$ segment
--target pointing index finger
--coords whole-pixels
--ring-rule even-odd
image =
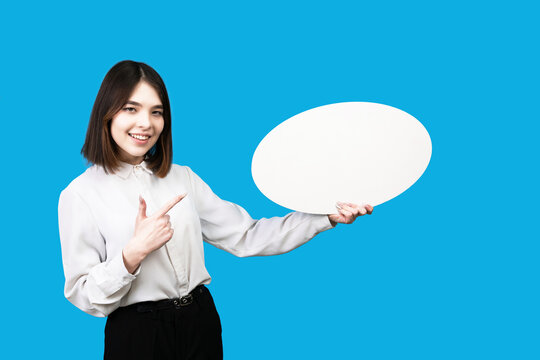
[[[172,199],[167,203],[158,211],[155,213],[156,217],[158,217],[164,215],[169,211],[179,202],[188,194],[186,193],[175,197]]]

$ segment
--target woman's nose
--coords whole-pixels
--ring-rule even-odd
[[[149,127],[151,123],[150,119],[150,115],[146,113],[141,111],[137,119],[137,124],[142,127]]]

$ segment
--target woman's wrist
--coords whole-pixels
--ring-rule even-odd
[[[122,251],[122,255],[125,266],[129,273],[133,274],[137,269],[142,261],[145,257],[145,253],[139,249],[133,247],[127,244]]]
[[[327,215],[331,225],[333,226],[331,227],[335,227],[337,224],[337,222],[336,222],[332,220],[331,221],[330,215]]]

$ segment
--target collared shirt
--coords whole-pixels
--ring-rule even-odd
[[[93,165],[69,184],[60,194],[58,208],[59,229],[65,278],[65,296],[74,305],[93,316],[104,317],[119,307],[142,301],[154,301],[181,297],[187,294],[200,284],[209,284],[211,279],[205,267],[203,247],[203,240],[238,257],[273,255],[288,252],[305,243],[322,231],[332,228],[328,216],[293,212],[281,217],[254,219],[240,206],[221,199],[215,195],[207,184],[188,167],[174,164],[165,178],[158,178],[149,168],[144,160],[139,166],[121,162],[121,168],[115,173],[106,174],[102,166]],[[139,209],[139,193],[147,203],[146,215],[151,216],[175,196],[184,193],[188,194],[168,212],[174,233],[172,237],[165,245],[149,254],[143,261],[134,274],[128,272],[123,261],[122,250],[134,235],[135,222]]]

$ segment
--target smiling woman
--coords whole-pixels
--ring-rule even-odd
[[[158,73],[148,65],[131,61],[122,61],[113,66],[106,75],[98,92],[91,114],[85,141],[81,153],[89,162],[103,167],[106,173],[114,173],[120,166],[119,160],[131,164],[138,164],[144,159],[152,169],[157,177],[164,178],[169,171],[172,158],[171,112],[168,95],[164,82]],[[136,140],[131,135],[151,136],[147,141],[140,137]]]
[[[167,92],[161,78],[154,69],[143,63],[124,61],[115,65],[106,75],[94,104],[82,153],[93,165],[71,182],[59,195],[58,218],[65,278],[64,292],[67,299],[81,310],[96,317],[108,317],[105,328],[105,359],[222,359],[221,322],[208,287],[211,278],[205,267],[203,241],[240,257],[274,255],[286,253],[302,245],[321,232],[332,228],[336,222],[350,223],[358,216],[371,212],[373,208],[344,203],[338,214],[322,215],[293,212],[281,217],[254,219],[242,207],[219,198],[201,178],[188,167],[172,163],[171,113]]]
[[[134,90],[126,104],[118,113],[113,116],[110,127],[111,136],[118,146],[119,156],[121,160],[134,165],[140,163],[144,160],[144,156],[152,147],[157,141],[164,127],[163,112],[159,109],[164,109],[160,99],[154,88],[143,80],[141,80]]]

